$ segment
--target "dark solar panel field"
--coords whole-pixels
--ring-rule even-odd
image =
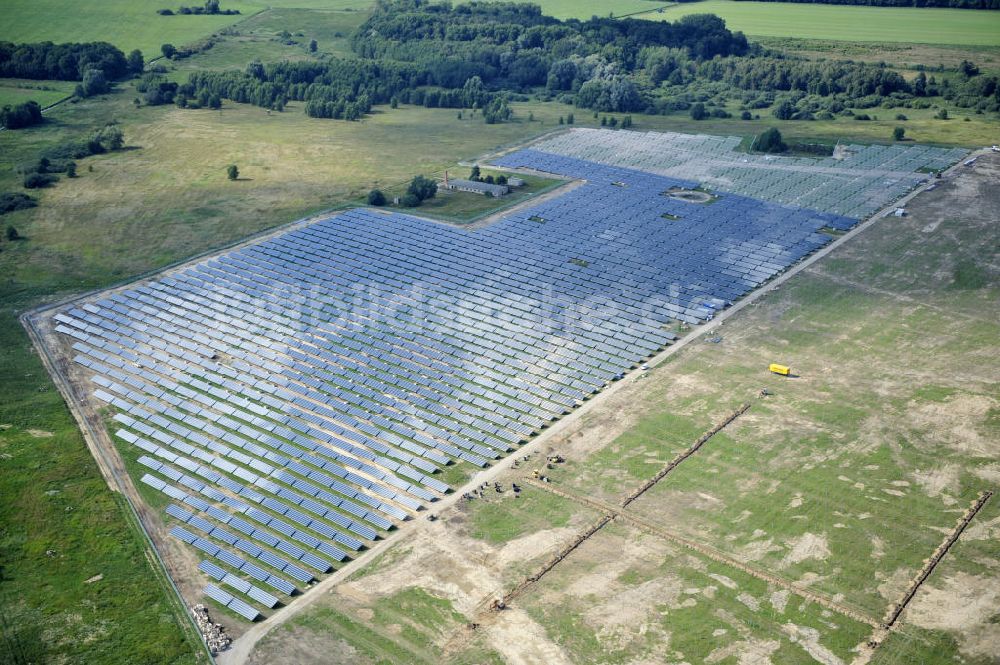
[[[587,180],[582,186],[481,229],[465,230],[406,215],[357,208],[195,264],[163,277],[67,308],[56,315],[57,331],[71,337],[76,361],[91,373],[95,398],[113,407],[117,438],[142,450],[143,482],[174,500],[166,512],[178,523],[170,533],[206,555],[200,569],[212,580],[205,593],[250,620],[274,607],[450,490],[437,474],[448,464],[486,466],[676,339],[670,328],[680,322],[699,323],[831,240],[821,228],[849,229],[858,220],[725,194],[708,203],[689,203],[664,195],[670,190],[696,188],[695,183],[528,150],[500,159],[500,166],[524,166]]]

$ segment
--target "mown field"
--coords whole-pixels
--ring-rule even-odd
[[[878,7],[763,2],[759,3],[730,0],[703,0],[671,6],[664,11],[653,11],[643,14],[640,18],[673,21],[688,14],[711,13],[722,17],[731,29],[740,30],[751,36],[790,37],[805,39],[914,43],[923,44],[1000,45],[1000,12],[951,9]]]

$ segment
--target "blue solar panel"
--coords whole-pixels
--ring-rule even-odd
[[[119,438],[142,449],[140,464],[154,472],[141,480],[226,528],[172,504],[167,514],[282,571],[289,563],[260,548],[271,547],[324,573],[330,566],[319,554],[337,562],[450,490],[437,471],[451,462],[487,465],[677,338],[666,327],[703,321],[829,241],[823,227],[848,229],[858,220],[720,193],[714,205],[690,204],[667,195],[672,188],[692,188],[695,183],[528,149],[503,156],[500,165],[533,168],[585,180],[563,195],[511,212],[498,222],[470,232],[405,215],[351,209],[192,265],[170,275],[57,313],[58,331],[75,338],[76,361],[96,372],[94,395],[118,412]],[[187,541],[209,553],[215,544],[192,536]],[[310,573],[292,565],[299,581]]]

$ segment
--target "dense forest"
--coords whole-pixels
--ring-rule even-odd
[[[751,0],[763,2],[787,2],[813,4],[825,4],[888,7],[947,8],[997,10],[1000,9],[1000,0]]]
[[[600,18],[561,21],[544,15],[537,5],[496,2],[453,5],[422,0],[378,0],[372,13],[351,39],[355,57],[316,62],[263,64],[253,61],[244,71],[198,72],[174,91],[173,84],[150,82],[149,104],[174,101],[182,106],[213,106],[221,98],[282,110],[290,100],[305,102],[305,113],[314,117],[357,120],[375,105],[406,103],[433,107],[482,109],[485,122],[499,122],[511,117],[509,101],[529,98],[552,99],[595,111],[663,113],[692,110],[692,117],[727,117],[723,105],[736,99],[746,111],[775,106],[777,118],[806,120],[868,108],[927,107],[935,97],[984,112],[1000,108],[1000,87],[995,76],[982,76],[972,63],[963,63],[959,78],[928,79],[923,72],[912,82],[885,65],[844,61],[811,61],[792,58],[754,46],[714,15],[691,15],[674,22]]]
[[[48,42],[22,44],[0,42],[0,76],[4,77],[49,80],[82,81],[87,70],[100,70],[109,81],[121,78],[130,72],[130,63],[122,51],[110,44],[103,42],[55,44]]]
[[[747,53],[750,47],[744,35],[727,30],[722,20],[710,15],[688,16],[675,23],[603,19],[561,21],[543,15],[537,5],[508,3],[462,5],[432,4],[418,0],[380,1],[352,40],[357,59],[336,59],[326,63],[250,64],[244,72],[197,72],[176,92],[179,100],[202,99],[213,95],[281,110],[289,100],[305,101],[309,116],[357,119],[377,103],[414,103],[432,107],[483,108],[486,121],[498,121],[509,115],[502,98],[505,93],[527,93],[551,83],[560,91],[590,85],[583,93],[593,98],[591,106],[623,111],[640,110],[645,106],[637,84],[628,77],[645,47],[674,48],[695,59]]]

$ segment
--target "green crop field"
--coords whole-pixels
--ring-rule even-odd
[[[644,13],[641,18],[673,21],[687,14],[710,13],[723,17],[730,29],[744,31],[747,35],[809,39],[966,45],[1000,45],[1000,12],[928,8],[899,8],[763,2],[759,3],[733,0],[706,0],[676,5],[662,12]]]

